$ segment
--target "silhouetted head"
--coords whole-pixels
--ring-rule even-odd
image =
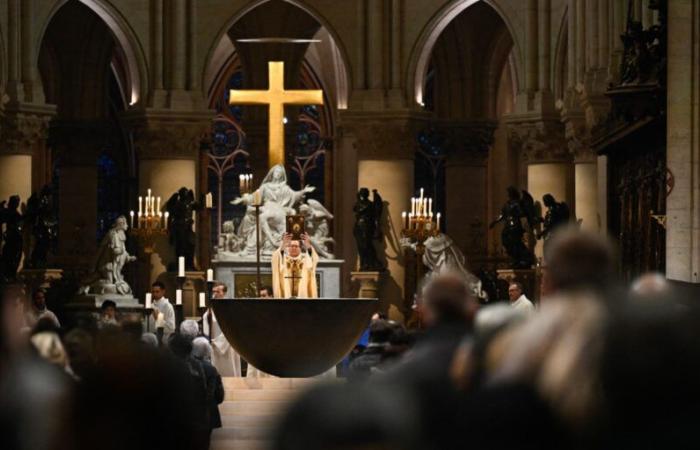
[[[545,206],[549,207],[553,206],[556,202],[554,197],[550,194],[545,194],[543,197],[543,202]]]
[[[517,188],[513,186],[508,186],[507,191],[509,199],[514,200],[519,200],[520,198],[520,192]]]
[[[8,207],[9,209],[13,209],[13,210],[18,208],[20,204],[20,197],[17,195],[13,195],[9,198]]]

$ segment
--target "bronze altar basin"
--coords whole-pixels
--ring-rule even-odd
[[[280,377],[307,377],[321,374],[333,367],[351,351],[368,325],[372,315],[378,309],[378,299],[229,299],[211,301],[219,324],[228,341],[245,360],[263,372]]]

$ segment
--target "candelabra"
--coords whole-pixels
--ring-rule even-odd
[[[165,235],[167,232],[169,213],[163,214],[160,209],[161,205],[161,196],[155,197],[151,195],[151,189],[147,189],[147,197],[138,196],[139,207],[137,215],[133,209],[130,213],[130,222],[132,233],[140,242],[143,248],[144,253],[149,255],[155,252],[155,240],[157,236]],[[136,215],[136,222],[133,221]]]
[[[433,199],[424,197],[424,189],[420,188],[420,197],[415,198],[411,198],[411,212],[402,211],[402,217],[403,225],[402,236],[412,241],[415,245],[415,252],[418,257],[416,261],[416,273],[418,281],[422,276],[422,257],[425,252],[425,242],[428,238],[438,236],[440,232],[441,213],[433,214]]]

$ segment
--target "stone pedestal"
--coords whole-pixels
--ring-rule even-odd
[[[61,279],[63,274],[63,269],[23,269],[19,272],[18,276],[21,282],[25,284],[29,292],[39,288],[49,288],[51,283]]]
[[[67,306],[74,307],[82,307],[89,308],[91,307],[100,308],[102,304],[105,300],[111,300],[115,302],[118,308],[136,308],[141,306],[137,298],[133,297],[133,295],[111,294],[80,294],[75,297],[72,300]]]
[[[228,298],[236,298],[257,297],[256,274],[256,260],[233,260],[227,261],[215,260],[211,262],[215,272],[215,279],[226,284],[228,288]],[[322,259],[318,262],[316,275],[319,297],[326,298],[340,298],[340,269],[345,260],[329,259]],[[266,286],[272,286],[271,264],[269,259],[261,261],[261,285]]]
[[[358,281],[360,286],[359,287],[358,298],[378,298],[382,275],[382,272],[374,271],[369,272],[351,272],[351,280],[354,282]]]
[[[540,293],[540,286],[541,274],[539,270],[533,269],[500,269],[496,271],[498,280],[503,280],[507,283],[518,282],[522,284],[524,293],[533,303],[539,303]],[[505,299],[497,299],[501,301]]]

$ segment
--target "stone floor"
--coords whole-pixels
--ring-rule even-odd
[[[223,428],[214,430],[212,437],[211,450],[233,449],[238,450],[266,450],[270,435],[271,429],[276,419],[284,412],[286,405],[307,387],[318,381],[318,378],[299,379],[289,378],[270,378],[250,379],[234,377],[228,377],[223,379],[225,391],[225,400],[220,406]]]

